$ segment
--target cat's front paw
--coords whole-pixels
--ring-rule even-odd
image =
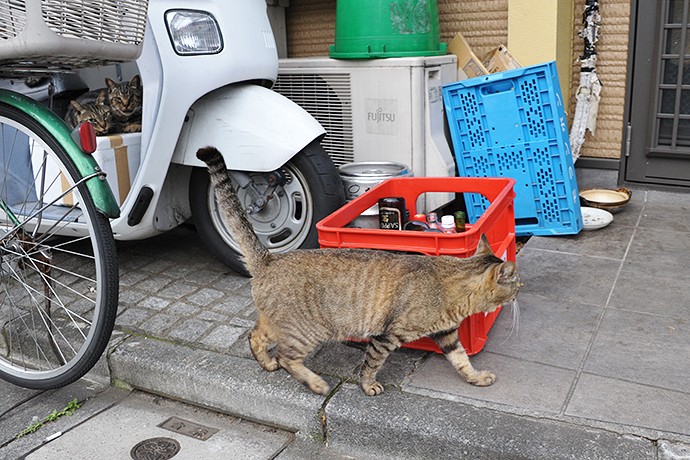
[[[365,394],[369,396],[375,396],[380,394],[383,393],[384,389],[383,385],[378,382],[374,382],[373,384],[362,384],[361,387]]]
[[[472,375],[467,378],[468,382],[476,386],[488,386],[494,383],[496,379],[495,375],[489,371],[484,370],[482,371],[476,372]]]
[[[318,377],[311,380],[306,383],[308,387],[312,392],[325,396],[329,395],[330,387],[322,378]]]

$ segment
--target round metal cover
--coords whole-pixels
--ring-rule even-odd
[[[135,445],[130,452],[131,458],[135,460],[167,460],[173,458],[180,450],[180,445],[178,441],[172,438],[162,437],[157,437],[144,440]]]
[[[383,180],[395,176],[405,176],[409,175],[409,168],[404,164],[392,162],[359,162],[346,164],[339,166],[339,173],[341,176],[350,177]]]

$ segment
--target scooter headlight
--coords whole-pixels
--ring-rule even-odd
[[[166,12],[165,17],[168,29],[173,46],[177,54],[184,55],[214,54],[220,52],[223,47],[222,37],[218,24],[213,16],[209,12],[194,10],[171,10]]]

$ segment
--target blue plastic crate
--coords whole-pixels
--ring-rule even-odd
[[[555,62],[541,64],[460,81],[442,87],[445,107],[460,177],[509,177],[516,180],[515,214],[517,235],[538,235],[577,234],[583,227],[576,178],[572,158],[565,114]],[[469,222],[475,222],[488,207],[488,201],[478,194],[465,194]]]

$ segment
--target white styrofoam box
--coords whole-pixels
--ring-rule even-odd
[[[92,155],[102,170],[107,174],[106,179],[118,203],[122,205],[129,192],[140,165],[141,143],[141,133],[125,133],[97,137],[97,149]]]

